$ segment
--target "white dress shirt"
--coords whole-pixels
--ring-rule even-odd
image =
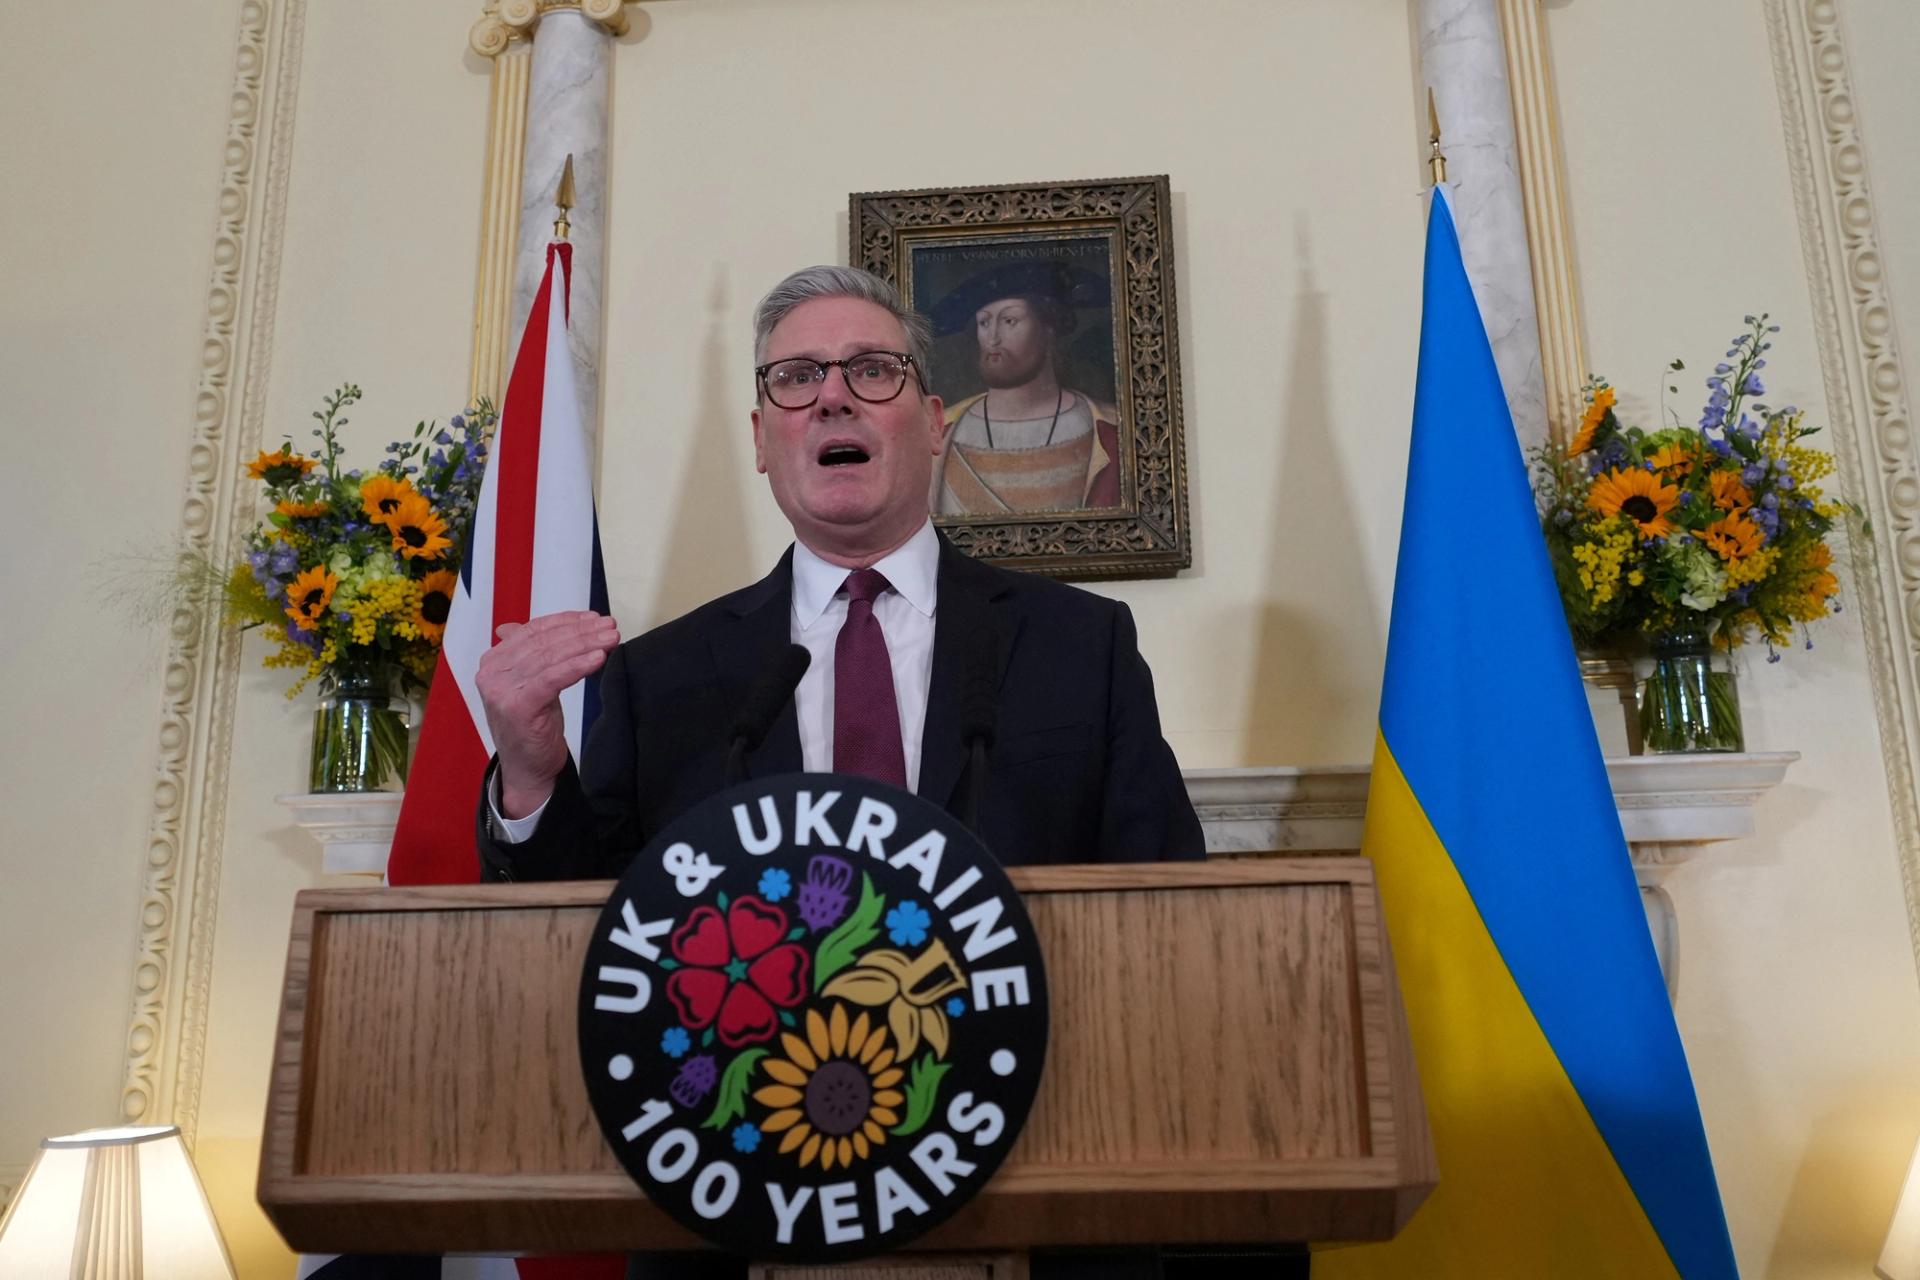
[[[893,587],[874,601],[874,613],[886,641],[894,681],[908,788],[917,793],[930,682],[936,614],[939,544],[930,519],[910,539],[874,565]],[[808,650],[811,660],[794,694],[804,770],[827,773],[833,769],[834,648],[849,605],[844,583],[852,570],[829,563],[799,541],[793,543],[790,639]],[[518,820],[500,814],[497,773],[489,799],[495,832],[503,843],[518,843],[532,835],[545,806]]]

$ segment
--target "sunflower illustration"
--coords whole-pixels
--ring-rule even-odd
[[[420,581],[421,596],[411,621],[421,634],[431,642],[438,643],[442,640],[454,592],[459,580],[457,572],[450,569],[441,569],[427,575]]]
[[[322,564],[302,572],[287,590],[286,614],[300,630],[316,630],[320,617],[330,602],[339,584],[339,579]]]
[[[447,527],[443,518],[435,512],[425,497],[417,493],[410,493],[399,500],[396,510],[386,521],[393,534],[393,549],[408,559],[437,559],[452,541],[445,536]]]
[[[885,1026],[874,1025],[865,1011],[850,1022],[845,1004],[834,1003],[827,1018],[814,1008],[805,1013],[805,1037],[783,1032],[781,1042],[787,1057],[766,1059],[759,1065],[774,1082],[753,1093],[754,1100],[774,1110],[758,1127],[766,1134],[782,1134],[778,1154],[798,1151],[798,1165],[805,1169],[817,1159],[822,1170],[850,1167],[856,1159],[868,1159],[874,1147],[885,1143],[887,1128],[898,1125],[905,1094],[898,1088],[903,1076]]]
[[[417,492],[408,480],[381,473],[376,473],[364,479],[361,489],[363,511],[372,520],[383,523],[389,522],[398,510],[403,500]]]
[[[1625,516],[1638,526],[1638,535],[1643,538],[1665,537],[1672,534],[1674,525],[1666,518],[1678,504],[1679,490],[1651,472],[1635,468],[1610,470],[1594,481],[1587,501],[1591,508],[1605,516]]]

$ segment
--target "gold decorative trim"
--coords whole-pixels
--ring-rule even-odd
[[[617,37],[627,34],[630,24],[624,7],[638,0],[487,0],[482,15],[469,31],[469,46],[482,57],[497,58],[513,45],[532,39],[540,18],[547,12],[557,10],[576,10]]]
[[[204,1061],[239,653],[239,640],[214,611],[182,606],[172,615],[140,914],[132,1015],[127,1035],[121,1106],[126,1121],[176,1123],[190,1144],[195,1134]],[[220,188],[179,540],[184,550],[219,559],[234,546],[240,521],[251,511],[251,490],[242,484],[244,452],[259,442],[270,356],[306,0],[242,0]],[[270,45],[279,50],[270,85],[266,76]],[[262,120],[267,121],[266,165],[260,165]]]
[[[1540,0],[1499,0],[1498,5],[1513,114],[1516,160],[1519,170],[1539,334],[1548,431],[1554,438],[1567,439],[1585,412],[1582,390],[1589,371],[1579,304],[1569,221],[1566,208],[1563,156],[1550,54],[1539,11]]]
[[[493,57],[488,141],[476,278],[469,402],[485,397],[502,404],[507,374],[509,325],[512,309],[531,64],[531,46],[523,41]]]
[[[1909,398],[1898,349],[1844,36],[1835,0],[1764,0],[1793,196],[1841,485],[1867,508],[1875,530],[1872,538],[1851,540],[1850,565],[1866,648],[1915,963],[1920,966],[1920,740],[1915,688],[1920,672],[1920,463],[1915,451]]]

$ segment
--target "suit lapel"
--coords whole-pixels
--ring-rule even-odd
[[[949,806],[967,758],[962,740],[961,705],[973,645],[993,645],[995,689],[1000,689],[1019,625],[1018,616],[998,603],[1005,591],[997,576],[962,553],[941,536],[935,633],[927,711],[923,733],[918,794],[936,805]]]
[[[710,645],[719,681],[725,690],[730,715],[737,714],[774,658],[791,642],[792,547],[771,574],[730,601],[726,618]],[[746,772],[749,777],[766,777],[802,770],[802,754],[793,698],[789,698],[763,742],[746,756]]]

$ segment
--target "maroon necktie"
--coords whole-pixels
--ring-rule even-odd
[[[892,586],[878,570],[867,568],[852,572],[847,579],[848,611],[835,645],[833,767],[838,772],[862,775],[905,788],[907,784],[898,710],[889,654],[881,627],[873,612],[873,600]]]

